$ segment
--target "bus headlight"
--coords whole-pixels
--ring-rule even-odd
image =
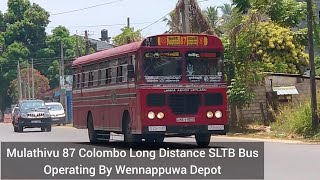
[[[161,120],[162,119],[163,119],[165,115],[164,114],[163,112],[159,112],[157,115],[157,118]]]
[[[207,113],[207,118],[209,118],[209,119],[213,118],[214,115],[213,112],[209,111]]]
[[[155,118],[155,113],[151,111],[148,113],[148,118],[152,120]]]
[[[222,112],[219,110],[215,112],[215,116],[218,120],[219,119],[222,117]]]

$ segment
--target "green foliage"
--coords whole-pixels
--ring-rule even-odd
[[[29,57],[30,53],[29,49],[22,43],[18,42],[13,42],[15,43],[10,44],[7,48],[4,54],[4,58],[5,56],[8,60],[9,63],[11,61],[16,62],[18,60],[25,60]]]
[[[5,15],[5,21],[10,24],[12,24],[16,22],[20,21],[24,19],[24,14],[31,5],[29,0],[8,0],[7,4],[8,8],[7,14],[6,12]]]
[[[75,36],[70,36],[69,31],[64,27],[60,26],[52,30],[52,35],[47,36],[45,31],[49,21],[49,13],[44,9],[38,5],[27,0],[8,0],[8,9],[5,13],[0,12],[0,79],[1,83],[0,90],[0,108],[2,109],[6,106],[10,106],[11,100],[8,95],[8,91],[11,82],[17,77],[16,68],[17,62],[20,61],[21,67],[25,67],[27,60],[35,59],[35,69],[37,69],[44,75],[50,77],[50,85],[54,88],[58,85],[56,76],[59,69],[55,60],[59,59],[61,52],[61,41],[63,42],[65,51],[66,61],[75,56],[76,38]],[[78,46],[81,48],[79,54],[83,55],[84,49],[84,45],[80,39]],[[9,89],[14,93],[15,89]],[[68,73],[67,68],[65,73]]]
[[[315,68],[316,76],[320,76],[320,56],[316,56],[315,59]]]
[[[268,72],[291,73],[299,73],[300,69],[307,67],[308,63],[308,56],[305,52],[305,48],[294,35],[289,28],[285,28],[271,22],[263,22],[256,25],[251,25],[246,31],[242,31],[239,37],[238,48],[244,48],[244,54],[248,53],[248,49],[246,47],[250,47],[249,56],[250,54],[250,59],[261,62],[261,66],[263,71]]]
[[[246,105],[247,105],[253,100],[254,96],[254,94],[253,93],[245,83],[239,79],[236,79],[235,82],[232,83],[232,87],[227,91],[228,97],[228,103],[231,105],[235,105],[239,107],[241,109]]]
[[[139,30],[135,31],[134,28],[125,27],[121,29],[122,31],[123,32],[116,36],[115,36],[113,40],[114,40],[114,44],[118,46],[124,45],[125,44],[129,44],[127,43],[138,41],[142,39],[141,31]]]
[[[217,24],[219,19],[218,12],[218,8],[214,6],[209,6],[211,7],[207,7],[207,8],[204,12],[205,15],[207,16],[212,27],[216,27]]]
[[[243,14],[246,14],[251,7],[251,5],[250,0],[233,0],[233,5],[235,5],[238,10]]]
[[[45,44],[46,34],[45,29],[49,22],[48,17],[49,19],[49,13],[36,4],[31,5],[21,4],[16,4],[21,1],[11,3],[14,9],[11,9],[9,5],[8,12],[4,14],[7,19],[7,23],[8,25],[4,34],[5,42],[9,45],[16,41],[24,43],[32,52],[34,52],[39,48],[43,47]],[[23,14],[22,11],[16,12],[16,9],[21,9],[19,8],[23,9]],[[28,1],[22,1],[25,2],[30,2]],[[10,2],[7,3],[10,4]]]
[[[0,10],[0,33],[4,31],[5,31],[6,23],[5,25],[4,16],[3,14]]]
[[[58,87],[59,85],[59,68],[60,64],[58,60],[54,60],[48,69],[48,78],[50,82],[50,87]]]
[[[277,23],[282,26],[289,27],[295,27],[302,21],[306,19],[306,3],[304,2],[298,2],[295,0],[233,0],[234,4],[239,12],[243,14],[247,14],[250,10],[255,9],[267,15],[271,18],[271,20]]]
[[[306,20],[306,13],[307,15],[306,7],[306,3],[304,2],[298,2],[295,0],[272,0],[271,4],[267,12],[271,19],[273,21],[280,24],[280,25],[288,27],[294,27],[298,25],[302,20]]]
[[[295,134],[301,135],[305,137],[311,138],[317,135],[319,135],[320,131],[320,130],[316,131],[315,132],[312,128],[311,107],[310,103],[304,103],[306,104],[301,104],[297,106],[297,105],[293,107],[287,106],[282,107],[276,117],[276,122],[271,125],[273,131],[275,131],[278,133],[282,133],[286,135],[290,135]]]

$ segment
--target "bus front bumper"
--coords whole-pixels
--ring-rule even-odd
[[[143,129],[143,134],[176,134],[180,135],[199,134],[208,134],[225,135],[229,130],[229,125],[178,125],[176,126],[145,126]]]

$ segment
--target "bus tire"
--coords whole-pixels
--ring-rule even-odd
[[[128,112],[129,111],[125,111],[123,114],[122,123],[122,130],[124,137],[124,142],[131,145],[134,143],[139,142],[142,140],[141,138],[132,134],[132,124],[130,116]]]
[[[201,148],[208,147],[209,144],[211,139],[211,134],[196,134],[195,137],[198,147],[203,147]]]
[[[95,130],[94,129],[93,118],[91,113],[89,113],[87,119],[88,134],[90,142],[91,143],[97,143],[99,142],[97,138],[97,134]]]

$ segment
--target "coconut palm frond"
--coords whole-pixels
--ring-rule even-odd
[[[189,15],[190,29],[192,33],[199,33],[209,31],[213,31],[215,30],[211,27],[210,22],[206,15],[203,13],[196,0],[190,0],[190,5],[189,9],[190,14]],[[170,14],[168,18],[164,19],[164,21],[167,21],[167,25],[169,26],[169,30],[168,33],[181,33],[182,31],[182,14],[184,11],[185,6],[183,2],[184,1],[179,1],[176,6],[176,7]]]

